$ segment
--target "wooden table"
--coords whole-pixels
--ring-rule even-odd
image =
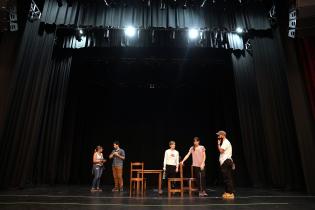
[[[161,194],[162,194],[162,180],[163,170],[144,170],[143,173],[146,174],[157,174],[158,176],[158,193]],[[139,172],[138,173],[139,175]]]

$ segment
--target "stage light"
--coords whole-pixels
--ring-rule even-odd
[[[189,28],[188,35],[191,40],[192,39],[196,39],[197,38],[199,34],[199,30],[198,30],[194,28],[190,29]]]
[[[104,0],[105,5],[108,7],[109,7],[109,2],[108,4],[107,0]]]
[[[207,2],[207,0],[203,0],[203,1],[200,7],[203,8],[204,7],[206,2]]]
[[[62,7],[63,5],[63,4],[62,0],[57,0],[58,7]]]
[[[185,10],[187,7],[187,0],[185,0],[183,7]]]
[[[136,28],[135,28],[132,26],[127,26],[129,27],[125,28],[125,35],[129,37],[131,37],[135,36],[136,32]]]
[[[243,29],[241,27],[237,27],[236,30],[236,32],[240,34],[243,33]]]

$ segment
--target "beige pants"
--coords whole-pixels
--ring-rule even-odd
[[[118,189],[122,189],[123,187],[123,176],[122,178],[123,171],[123,167],[120,166],[116,167],[118,166],[113,166],[112,168],[114,181],[115,185],[115,188]]]

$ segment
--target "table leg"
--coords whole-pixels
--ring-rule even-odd
[[[160,171],[159,175],[158,180],[159,178],[158,183],[158,193],[161,194],[162,194],[162,174]]]
[[[136,193],[138,196],[140,189],[140,183],[138,180],[136,183]],[[141,177],[140,176],[139,172],[138,174],[137,172],[137,178]]]

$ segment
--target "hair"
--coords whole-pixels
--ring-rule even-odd
[[[94,151],[95,152],[97,152],[101,149],[103,149],[103,147],[99,145],[97,146],[96,147]]]
[[[170,142],[169,140],[169,145],[172,145],[176,143],[174,142],[176,141],[172,140]]]
[[[193,141],[197,141],[200,142],[200,138],[199,137],[195,137],[194,136]]]
[[[116,141],[113,142],[113,144],[115,144],[119,146],[120,146],[120,142],[116,140]]]
[[[193,139],[194,143],[195,141],[200,142],[200,138],[198,137],[194,137]],[[195,147],[197,146],[193,145],[193,149],[195,150]]]

